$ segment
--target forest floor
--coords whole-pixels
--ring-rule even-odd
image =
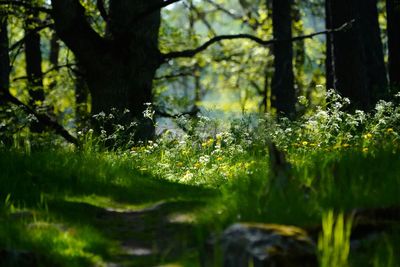
[[[127,166],[126,162],[116,166],[103,158],[81,157],[49,152],[28,156],[18,153],[3,153],[0,159],[2,172],[1,187],[3,203],[0,219],[0,266],[86,266],[90,265],[109,266],[153,266],[174,261],[179,258],[184,261],[187,256],[193,262],[197,262],[197,245],[202,231],[195,222],[193,214],[215,198],[217,193],[214,189],[176,183],[158,179]]]
[[[211,236],[219,233],[232,223],[239,221],[252,221],[295,225],[303,227],[319,225],[324,208],[350,212],[355,208],[393,207],[399,204],[399,188],[400,158],[398,153],[377,151],[371,156],[355,152],[340,152],[342,159],[337,160],[338,154],[332,155],[332,162],[320,163],[317,155],[315,161],[320,177],[327,179],[327,173],[336,173],[335,189],[315,184],[306,188],[302,185],[288,186],[282,195],[278,189],[267,197],[263,193],[265,180],[260,181],[257,177],[265,178],[257,167],[265,165],[264,159],[259,165],[255,164],[249,174],[254,180],[239,179],[224,186],[215,187],[180,183],[153,176],[146,168],[132,164],[131,159],[114,153],[82,153],[53,151],[26,153],[8,151],[1,154],[0,160],[1,174],[1,196],[3,200],[0,219],[0,253],[3,266],[199,266],[205,257],[210,257],[204,250],[204,244]],[[362,242],[357,251],[350,254],[350,266],[399,266],[398,255],[394,252],[400,248],[399,226],[395,226],[391,231]],[[292,174],[301,177],[299,170],[292,169]],[[362,175],[357,178],[354,171],[361,171]],[[260,202],[267,210],[260,212]],[[351,176],[354,181],[340,180]],[[312,167],[305,172],[311,175]],[[376,176],[383,177],[377,182]]]
[[[79,149],[51,138],[34,136],[14,141],[14,148],[0,148],[0,266],[111,266],[202,266],[221,266],[222,257],[218,241],[212,245],[216,256],[211,256],[209,244],[233,223],[244,222],[297,226],[314,232],[315,252],[321,267],[335,267],[334,262],[339,258],[343,266],[400,267],[400,172],[400,107],[385,102],[378,106],[375,114],[366,114],[360,111],[351,114],[340,110],[341,105],[330,105],[334,109],[319,110],[296,121],[259,119],[257,127],[253,126],[255,120],[242,119],[231,123],[229,127],[219,131],[219,122],[203,117],[193,121],[185,121],[185,133],[178,138],[166,130],[156,141],[114,150],[104,147],[105,141],[123,142],[116,133],[104,140],[94,138],[91,131],[81,136],[83,144]],[[362,214],[361,224],[352,214]],[[352,235],[345,229],[352,224]],[[339,220],[345,216],[346,222]]]

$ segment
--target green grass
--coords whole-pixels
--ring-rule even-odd
[[[112,220],[95,218],[100,215],[108,216],[106,209],[124,212],[138,212],[152,205],[166,203],[178,203],[177,207],[169,208],[175,211],[185,210],[189,204],[193,207],[202,204],[203,200],[213,198],[216,193],[211,189],[175,183],[153,177],[147,173],[136,169],[128,158],[120,155],[107,153],[85,154],[58,151],[34,152],[29,156],[19,152],[2,151],[0,157],[0,195],[2,200],[0,226],[0,248],[34,251],[39,254],[39,262],[59,264],[63,266],[86,266],[90,263],[99,265],[108,261],[118,260],[119,242],[130,233],[111,232],[108,230],[120,224],[119,228],[127,227],[123,217],[114,216]],[[163,219],[164,214],[156,214],[142,218],[150,223]],[[139,239],[148,239],[151,234],[144,232]]]
[[[309,228],[329,221],[321,235],[321,265],[328,266],[331,258],[340,258],[341,265],[358,266],[400,266],[400,258],[396,252],[400,250],[399,224],[393,224],[391,231],[359,241],[358,248],[350,250],[350,254],[343,253],[348,244],[344,223],[338,215],[351,213],[355,209],[400,206],[400,156],[398,128],[396,123],[386,117],[387,124],[381,125],[381,117],[372,116],[361,126],[362,119],[337,111],[329,117],[324,114],[302,121],[252,128],[244,122],[233,124],[229,130],[207,135],[207,125],[214,125],[205,119],[198,121],[191,135],[176,140],[167,134],[158,140],[123,151],[108,152],[89,141],[81,152],[68,149],[23,149],[0,149],[0,251],[28,253],[24,260],[34,260],[41,266],[102,266],[108,263],[119,263],[125,266],[198,266],[205,240],[214,234],[218,234],[231,224],[238,221],[289,224]],[[269,164],[268,144],[272,139],[286,154],[289,166],[283,173],[287,180],[283,183],[276,180]],[[4,264],[11,266],[21,265],[17,258],[9,256]],[[330,244],[341,244],[333,249]],[[311,120],[314,128],[307,127]],[[152,250],[148,256],[145,249]],[[337,127],[336,121],[342,121]]]

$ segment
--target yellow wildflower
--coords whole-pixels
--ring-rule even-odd
[[[214,140],[215,139],[211,138],[201,144],[203,148],[204,147],[208,147],[211,146],[214,142]]]
[[[387,133],[393,133],[394,129],[393,131],[393,128],[388,128],[387,131]]]
[[[368,139],[372,138],[373,135],[370,133],[368,133],[364,135],[365,140],[366,139]]]
[[[307,141],[303,141],[302,144],[304,146],[308,145],[308,142]]]
[[[366,147],[365,147],[361,150],[365,153],[368,152],[368,148]]]

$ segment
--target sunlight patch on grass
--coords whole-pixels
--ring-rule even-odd
[[[118,212],[136,212],[148,209],[166,202],[164,201],[159,201],[139,204],[135,204],[124,202],[116,201],[110,197],[102,196],[91,194],[92,195],[78,196],[64,196],[64,200],[68,202],[83,203],[89,204],[96,207],[103,208],[107,210]]]
[[[105,262],[98,252],[98,248],[105,246],[106,242],[104,239],[91,229],[87,227],[69,227],[63,224],[39,220],[35,220],[30,222],[18,222],[10,221],[0,224],[0,239],[2,239],[1,245],[11,249],[31,251],[39,256],[41,262],[51,262],[65,266],[77,266],[88,265],[105,266]],[[14,233],[13,240],[10,239],[10,232]]]

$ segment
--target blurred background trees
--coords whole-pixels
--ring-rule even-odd
[[[292,117],[308,111],[302,106],[296,104],[296,98],[303,97],[311,106],[320,104],[323,88],[333,88],[352,101],[351,109],[371,110],[379,99],[387,99],[398,91],[400,72],[400,32],[397,26],[400,15],[399,2],[394,0],[337,0],[315,0],[311,1],[287,0],[234,0],[230,1],[212,0],[158,0],[146,1],[80,0],[26,1],[0,1],[0,82],[2,122],[0,132],[8,130],[18,120],[21,124],[20,131],[27,123],[6,105],[16,99],[41,118],[37,124],[30,122],[30,131],[41,132],[56,125],[67,129],[72,135],[87,126],[92,116],[101,112],[110,113],[114,107],[123,113],[118,124],[135,120],[142,126],[136,134],[139,139],[151,138],[154,130],[153,123],[149,118],[143,120],[143,113],[148,106],[144,103],[152,103],[157,115],[171,117],[181,114],[195,114],[199,111],[212,110],[217,115],[262,112]],[[312,33],[320,33],[311,38]]]

